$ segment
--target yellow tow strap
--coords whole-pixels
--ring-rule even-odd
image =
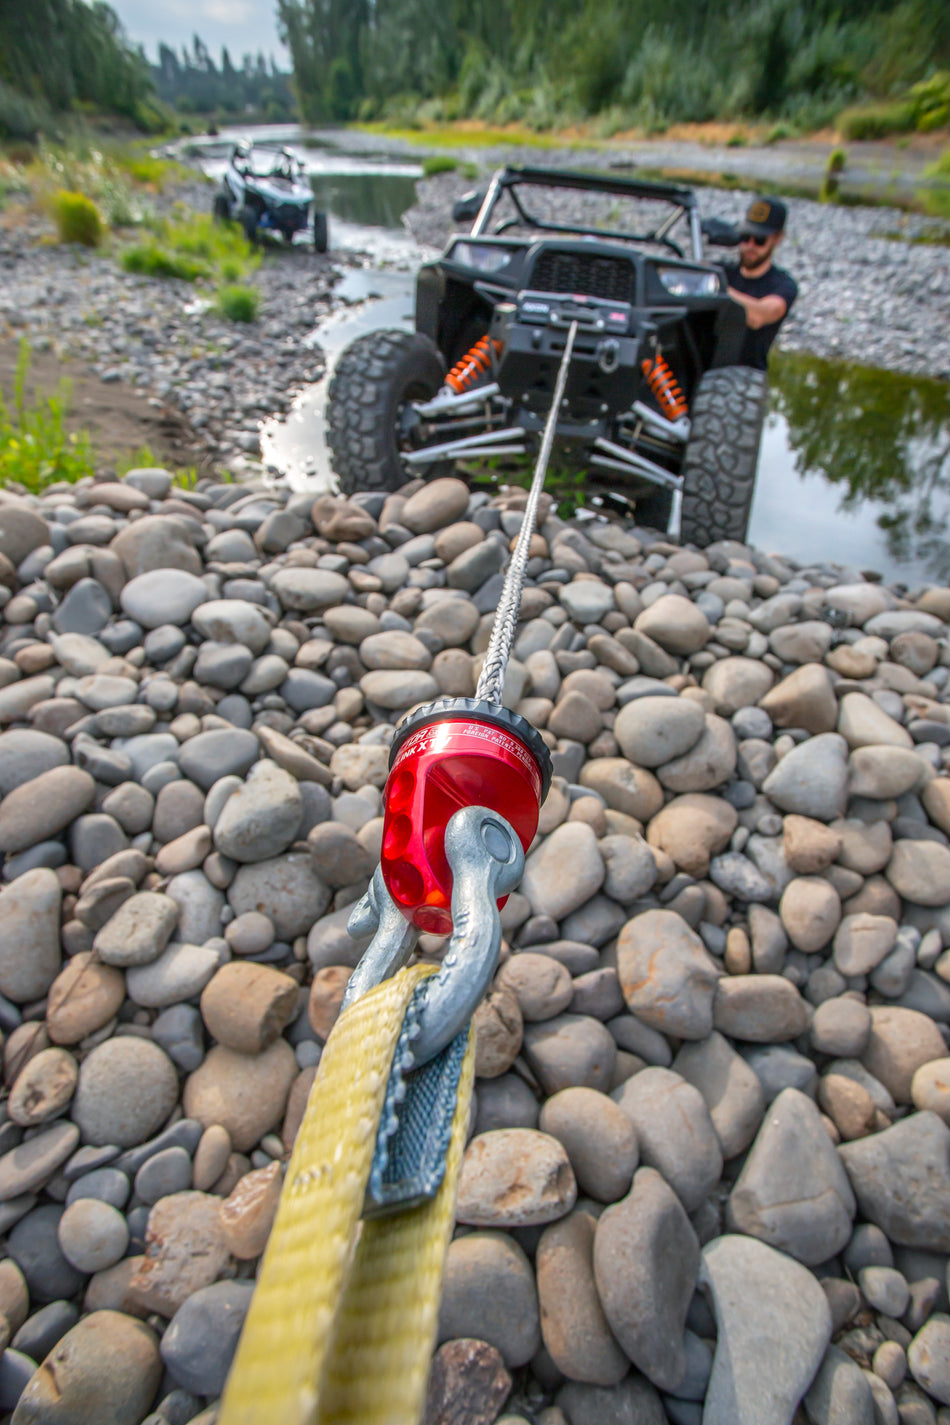
[[[391,1215],[360,1221],[391,1062],[409,1001],[420,981],[435,970],[430,966],[407,967],[357,1000],[340,1018],[327,1042],[287,1171],[278,1211],[222,1402],[217,1425],[417,1425],[424,1403],[431,1353],[434,1346],[444,1260],[454,1224],[455,1193],[466,1133],[474,1070],[473,1034],[465,1057],[442,1184],[432,1201]]]

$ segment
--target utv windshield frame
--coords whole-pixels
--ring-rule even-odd
[[[584,236],[640,244],[657,244],[667,247],[681,259],[684,255],[679,244],[667,236],[680,218],[685,217],[689,225],[691,259],[700,262],[705,260],[699,212],[694,193],[687,188],[612,175],[510,165],[495,171],[470,232],[471,236],[488,236],[492,213],[507,194],[519,217],[500,223],[491,235],[499,235],[511,227],[522,224],[536,231]],[[528,211],[518,189],[536,187],[574,189],[635,199],[639,198],[662,201],[671,205],[673,212],[651,232],[639,233],[551,221],[536,217]]]

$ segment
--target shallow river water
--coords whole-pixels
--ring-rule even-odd
[[[758,546],[808,562],[834,561],[908,583],[950,576],[950,388],[944,383],[791,352],[773,354],[770,409],[763,437],[749,538]],[[257,140],[286,143],[304,163],[319,202],[329,211],[331,249],[357,251],[374,266],[345,272],[336,292],[346,304],[306,339],[324,350],[329,375],[340,352],[359,334],[384,327],[412,325],[413,272],[421,253],[399,225],[402,215],[412,204],[421,166],[412,156],[375,151],[365,135],[338,147],[332,135],[304,136],[294,125],[249,131],[227,131],[202,146],[201,165],[213,176],[222,170],[231,143],[243,132]],[[323,435],[327,378],[299,394],[287,419],[264,422],[261,447],[266,461],[299,488],[326,488],[332,479]]]

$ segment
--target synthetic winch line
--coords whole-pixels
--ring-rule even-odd
[[[518,539],[509,566],[496,613],[491,636],[475,694],[475,698],[501,706],[503,685],[514,632],[520,610],[525,570],[529,555],[531,539],[535,529],[537,513],[563,395],[577,327],[576,320],[570,326],[557,378],[552,404],[547,420]]]
[[[389,1219],[359,1224],[393,1055],[408,1004],[419,982],[436,971],[434,966],[408,967],[368,992],[342,1014],[325,1047],[289,1165],[275,1221],[222,1402],[219,1425],[413,1425],[421,1412],[437,1318],[442,1264],[454,1221],[455,1188],[464,1144],[473,1069],[471,1041],[461,1082],[443,1185],[432,1202]]]

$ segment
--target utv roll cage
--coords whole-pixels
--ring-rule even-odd
[[[510,165],[495,172],[485,193],[473,193],[458,201],[452,211],[456,221],[473,220],[470,236],[500,235],[510,228],[521,225],[540,232],[561,233],[640,244],[646,243],[665,246],[681,259],[685,255],[680,244],[668,235],[683,217],[688,223],[691,250],[689,256],[694,261],[704,261],[703,238],[698,207],[694,193],[687,188],[601,173],[588,173]],[[541,218],[530,212],[521,191],[533,188],[558,188],[663,202],[671,208],[670,213],[651,231],[635,233]],[[519,216],[502,221],[494,229],[490,228],[493,213],[507,195]]]

